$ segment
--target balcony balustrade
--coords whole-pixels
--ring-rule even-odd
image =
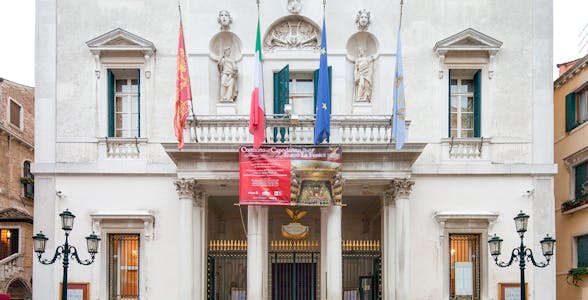
[[[230,143],[245,144],[253,142],[253,138],[249,131],[249,115],[201,115],[189,118],[185,134],[187,142],[194,143]],[[329,143],[334,144],[386,144],[391,143],[391,115],[331,115],[331,130]],[[315,120],[314,115],[266,115],[266,143],[275,144],[313,144]]]

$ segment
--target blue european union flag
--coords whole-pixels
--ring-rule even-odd
[[[314,137],[314,144],[317,145],[330,137],[330,115],[331,111],[330,102],[330,93],[327,58],[327,50],[325,18],[323,18],[322,34],[320,50],[320,64],[318,78],[318,87],[317,96],[316,115]]]

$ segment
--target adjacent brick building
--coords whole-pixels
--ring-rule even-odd
[[[32,265],[32,237],[34,181],[30,168],[34,156],[34,88],[0,78],[0,271],[0,293],[10,293],[13,299],[31,299]]]

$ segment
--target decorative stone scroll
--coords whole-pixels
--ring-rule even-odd
[[[264,49],[271,50],[308,49],[318,49],[320,44],[320,29],[317,25],[312,23],[309,19],[296,15],[290,15],[272,24],[264,39]]]
[[[292,14],[297,14],[301,12],[302,6],[301,0],[288,0],[288,7],[287,5],[288,11]]]

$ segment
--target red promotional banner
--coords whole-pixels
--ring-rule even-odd
[[[239,200],[240,204],[273,205],[327,206],[341,204],[342,192],[341,163],[341,150],[340,146],[320,147],[267,147],[255,148],[243,145],[240,149],[240,187]]]

